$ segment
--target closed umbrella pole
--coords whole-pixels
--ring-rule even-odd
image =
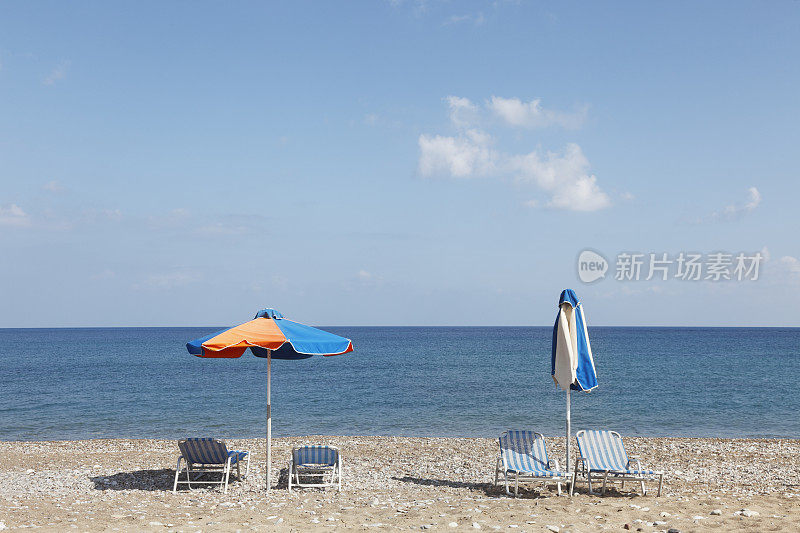
[[[571,435],[571,416],[570,393],[569,388],[566,392],[566,471],[569,472],[570,470],[570,457]]]
[[[561,294],[552,338],[551,375],[556,385],[566,392],[566,470],[570,471],[571,441],[571,389],[588,392],[597,387],[596,375],[583,308],[576,294],[570,289],[565,289]]]

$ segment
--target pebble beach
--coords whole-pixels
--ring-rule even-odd
[[[506,496],[502,487],[492,486],[498,449],[495,439],[313,436],[273,439],[273,475],[280,474],[268,495],[265,491],[265,439],[226,439],[230,449],[251,450],[253,460],[248,478],[232,482],[227,494],[216,488],[171,491],[178,453],[176,441],[123,439],[35,442],[0,442],[0,530],[79,531],[287,531],[388,530],[577,532],[582,531],[800,531],[800,439],[625,438],[628,454],[639,457],[646,466],[667,471],[661,497],[655,497],[656,483],[649,483],[647,496],[638,494],[638,485],[612,486],[604,496],[588,494],[585,484],[578,483],[574,497],[556,495],[555,486],[525,485],[518,499]],[[286,489],[286,470],[292,446],[311,443],[339,446],[343,459],[343,490],[302,489],[289,493]],[[564,458],[563,438],[549,436],[548,445],[551,457]]]

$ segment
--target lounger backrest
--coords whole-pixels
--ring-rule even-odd
[[[509,430],[499,437],[501,456],[507,469],[522,471],[539,470],[548,470],[548,461],[544,437],[540,434],[532,431],[514,430]]]
[[[225,464],[228,458],[228,452],[225,442],[210,438],[190,438],[183,441],[179,441],[178,445],[182,455],[187,462],[198,464]]]
[[[334,466],[338,461],[338,450],[332,447],[316,445],[306,446],[293,449],[293,459],[296,465],[302,466],[309,465]]]
[[[581,457],[588,463],[588,468],[592,470],[627,470],[628,459],[621,436],[614,431],[586,430],[580,430],[576,436]]]

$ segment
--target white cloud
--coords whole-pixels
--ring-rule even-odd
[[[774,266],[770,267],[769,274],[774,276],[773,279],[780,283],[785,283],[794,286],[800,285],[800,259],[789,255],[781,257]]]
[[[58,64],[42,82],[46,85],[54,85],[58,81],[64,79],[71,64],[70,60],[65,60]]]
[[[117,273],[110,269],[105,269],[92,275],[91,278],[93,280],[100,280],[98,281],[114,279]]]
[[[761,204],[762,196],[756,187],[750,187],[748,190],[748,200],[743,204],[730,204],[720,211],[716,211],[706,218],[711,221],[722,220],[735,220],[755,210]],[[705,221],[702,219],[697,222]]]
[[[791,275],[795,276],[800,277],[800,259],[790,256],[783,256],[780,260],[781,264]]]
[[[746,203],[744,207],[745,211],[752,211],[760,205],[761,201],[761,195],[759,191],[754,187],[748,188],[749,196],[750,200]]]
[[[361,269],[355,274],[355,279],[345,282],[344,286],[350,290],[354,290],[358,288],[377,287],[383,285],[383,277],[365,269]]]
[[[48,182],[43,185],[43,189],[50,192],[55,193],[63,192],[65,189],[57,180],[53,180]]]
[[[478,130],[468,130],[457,137],[420,135],[418,142],[420,148],[419,171],[424,176],[429,176],[441,173],[448,174],[458,178],[487,175],[493,171],[498,154],[490,147],[491,140],[489,136]]]
[[[528,154],[511,158],[510,163],[512,169],[516,171],[519,180],[533,182],[552,195],[547,207],[579,211],[593,211],[609,207],[611,203],[608,195],[601,190],[594,175],[589,173],[589,162],[578,145],[570,142],[561,153],[548,152],[543,156],[534,151]]]
[[[494,138],[484,131],[471,127],[475,122],[476,107],[468,98],[450,96],[445,99],[448,105],[450,120],[458,131],[456,135],[450,136],[421,134],[418,141],[420,151],[419,171],[422,176],[446,175],[457,178],[511,176],[519,183],[533,183],[551,196],[544,205],[550,208],[580,211],[594,211],[611,206],[610,197],[598,185],[596,177],[590,173],[590,164],[579,146],[573,143],[567,144],[561,153],[536,150],[523,154],[511,154],[496,150]],[[537,200],[523,202],[532,207],[540,205]]]
[[[478,107],[467,98],[455,96],[449,96],[445,98],[449,108],[449,117],[451,121],[456,127],[463,128],[475,123],[478,119],[479,112]]]
[[[0,226],[15,227],[25,227],[30,225],[30,217],[25,211],[16,204],[11,204],[6,206],[0,206]]]
[[[475,14],[453,15],[449,17],[444,20],[443,25],[454,25],[464,23],[471,23],[476,26],[480,26],[484,24],[485,18],[482,12],[479,12]]]
[[[530,128],[541,128],[551,126],[558,126],[570,129],[576,129],[582,126],[586,118],[588,108],[584,107],[575,112],[571,113],[556,111],[543,108],[539,98],[526,102],[516,98],[507,98],[492,96],[487,103],[487,108],[506,123],[512,126]]]

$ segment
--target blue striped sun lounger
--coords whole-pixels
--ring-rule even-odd
[[[506,494],[512,495],[509,489],[509,478],[513,477],[515,484],[514,495],[519,496],[519,482],[532,480],[553,481],[557,483],[558,494],[561,495],[561,482],[571,481],[573,475],[559,470],[558,460],[548,460],[544,437],[542,434],[531,431],[517,430],[508,430],[499,437],[500,455],[497,462],[495,476],[495,487],[498,483],[500,473],[503,473]]]
[[[293,487],[319,487],[336,486],[339,491],[341,490],[342,474],[342,461],[341,456],[337,448],[331,446],[315,445],[310,445],[294,448],[292,452],[292,460],[289,467],[288,488],[290,492]]]
[[[637,458],[629,458],[627,454],[620,434],[614,431],[586,430],[581,430],[576,435],[580,456],[575,472],[586,478],[588,484],[589,492],[592,493],[592,475],[602,476],[603,480],[602,494],[604,494],[608,482],[620,481],[623,489],[625,481],[640,482],[642,491],[642,495],[646,494],[645,481],[658,479],[658,497],[661,493],[664,472],[646,469]]]
[[[178,446],[181,453],[177,463],[173,492],[177,491],[178,484],[187,484],[191,490],[193,484],[210,483],[224,485],[224,492],[227,492],[231,469],[235,465],[237,472],[237,479],[241,480],[240,464],[245,458],[247,462],[245,478],[249,473],[250,454],[246,451],[228,450],[224,441],[210,438],[190,438],[178,442]],[[220,473],[222,478],[218,481],[203,479],[207,473]],[[186,480],[179,480],[180,475],[185,472]],[[185,471],[181,471],[181,461],[185,462]]]

